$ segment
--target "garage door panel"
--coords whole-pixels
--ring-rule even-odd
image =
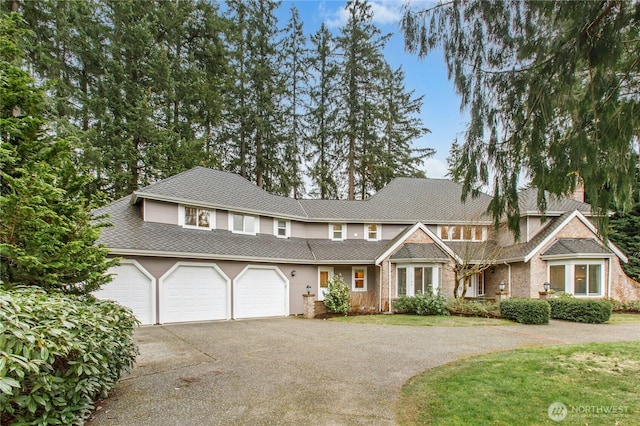
[[[162,323],[229,319],[229,280],[215,265],[199,265],[177,264],[161,279],[160,317]]]
[[[114,300],[132,310],[134,314],[142,324],[153,324],[156,322],[155,311],[155,281],[138,263],[123,263],[120,265],[112,268],[107,272],[113,275],[113,280],[109,283],[105,284],[101,289],[91,294],[100,299],[105,299]]]
[[[288,315],[288,282],[280,272],[272,268],[247,267],[238,277],[235,282],[234,303],[235,310],[234,315],[235,318],[249,318],[279,316],[284,316]]]

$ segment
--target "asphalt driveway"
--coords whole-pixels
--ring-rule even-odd
[[[134,369],[119,382],[107,400],[101,403],[90,425],[260,425],[273,424],[296,425],[395,425],[396,400],[402,386],[409,378],[430,368],[464,357],[488,352],[542,345],[640,339],[640,325],[589,325],[555,321],[545,326],[454,327],[435,327],[373,326],[296,318],[282,318],[144,327],[135,332],[141,353]]]

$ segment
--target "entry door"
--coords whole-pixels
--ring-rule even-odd
[[[326,291],[328,282],[334,275],[334,267],[318,267],[318,285],[317,300],[324,301],[324,291]]]

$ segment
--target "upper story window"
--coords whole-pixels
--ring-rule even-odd
[[[329,227],[330,239],[334,241],[341,241],[346,239],[346,224],[330,224]]]
[[[365,224],[365,236],[366,240],[371,241],[379,241],[381,238],[381,226],[376,224]]]
[[[274,219],[274,235],[275,235],[279,238],[289,238],[290,236],[290,221],[282,219]]]
[[[259,221],[257,217],[248,215],[238,214],[233,213],[229,215],[230,224],[229,228],[235,233],[239,233],[248,234],[254,235],[259,232]]]
[[[214,225],[214,212],[210,210],[187,206],[185,206],[180,209],[180,224],[187,228],[206,229],[213,229]]]
[[[453,226],[440,226],[440,237],[442,240],[455,241],[486,241],[486,226],[457,225]]]

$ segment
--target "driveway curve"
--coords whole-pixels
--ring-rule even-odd
[[[101,403],[89,425],[262,425],[395,425],[396,401],[402,386],[409,378],[430,368],[465,357],[490,352],[542,345],[633,340],[640,340],[639,324],[609,325],[579,324],[555,321],[546,326],[436,327],[413,327],[366,325],[296,318],[281,318],[143,327],[137,330],[135,336],[141,351],[135,368],[121,379],[107,400]]]

